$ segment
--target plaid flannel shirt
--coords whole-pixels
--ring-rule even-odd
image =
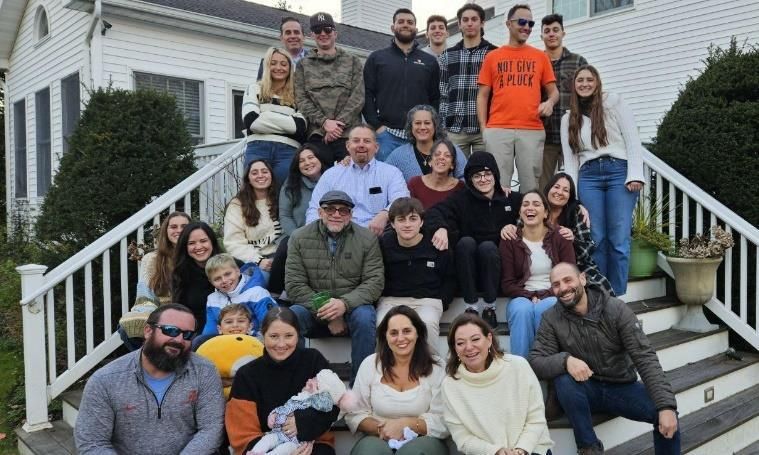
[[[614,293],[611,285],[607,278],[599,271],[592,257],[592,255],[595,250],[596,246],[592,238],[590,229],[582,220],[582,216],[578,206],[577,212],[575,215],[575,225],[572,229],[574,236],[573,244],[575,252],[577,265],[580,270],[585,273],[588,282],[604,288],[614,296]]]
[[[439,114],[447,131],[454,133],[476,134],[480,132],[477,116],[476,102],[478,89],[478,76],[486,54],[497,47],[483,39],[478,46],[471,48],[465,48],[462,40],[454,46],[448,49],[439,57],[440,71],[440,103]]]
[[[580,67],[588,63],[586,59],[578,54],[571,53],[567,48],[563,48],[561,57],[558,60],[552,61],[553,70],[557,81],[557,86],[560,96],[559,102],[554,107],[552,114],[543,120],[546,134],[546,138],[545,142],[548,144],[561,144],[560,135],[560,129],[561,119],[563,115],[569,108],[570,99],[573,88],[573,79],[575,71]]]

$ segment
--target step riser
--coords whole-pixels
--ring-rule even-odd
[[[666,282],[665,278],[656,278],[647,280],[630,282],[628,285],[628,293],[621,298],[626,302],[631,302],[662,297],[666,295]],[[454,299],[448,310],[444,312],[441,318],[441,322],[451,322],[466,309],[466,305],[463,299],[459,297]],[[497,299],[496,303],[497,309],[497,320],[501,322],[506,322],[506,307],[508,299],[502,297]],[[668,329],[675,322],[680,319],[679,318],[667,326],[660,330]],[[481,298],[478,305],[481,311],[483,301]]]
[[[73,428],[75,427],[76,420],[78,415],[78,409],[73,406],[64,400],[62,405],[63,417],[63,421]]]
[[[729,347],[727,331],[722,331],[709,336],[690,341],[686,343],[658,350],[657,353],[660,363],[665,371],[669,371],[687,364],[701,360],[711,356],[725,352]]]
[[[685,452],[690,455],[700,455],[729,454],[733,453],[757,441],[757,435],[759,435],[759,417],[757,417],[725,433],[703,445],[691,451]]]

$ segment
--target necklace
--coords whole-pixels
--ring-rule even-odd
[[[431,155],[426,155],[418,150],[415,146],[414,150],[416,154],[417,154],[419,158],[420,164],[429,169],[431,169],[430,160],[431,162]]]

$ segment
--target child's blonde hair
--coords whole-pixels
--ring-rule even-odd
[[[205,268],[206,275],[210,280],[210,275],[220,269],[227,267],[231,267],[240,270],[233,256],[227,253],[222,253],[211,257],[207,260]]]
[[[253,321],[252,320],[252,315],[249,309],[245,305],[238,303],[234,303],[226,306],[221,309],[217,323],[217,324],[221,324],[224,317],[230,314],[242,313],[246,316],[249,322]]]

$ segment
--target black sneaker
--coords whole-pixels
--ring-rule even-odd
[[[482,313],[482,318],[492,327],[490,328],[496,329],[498,325],[495,309],[493,308],[485,308]]]
[[[476,308],[472,307],[468,307],[464,310],[464,314],[465,313],[473,314],[479,316],[479,313]]]

